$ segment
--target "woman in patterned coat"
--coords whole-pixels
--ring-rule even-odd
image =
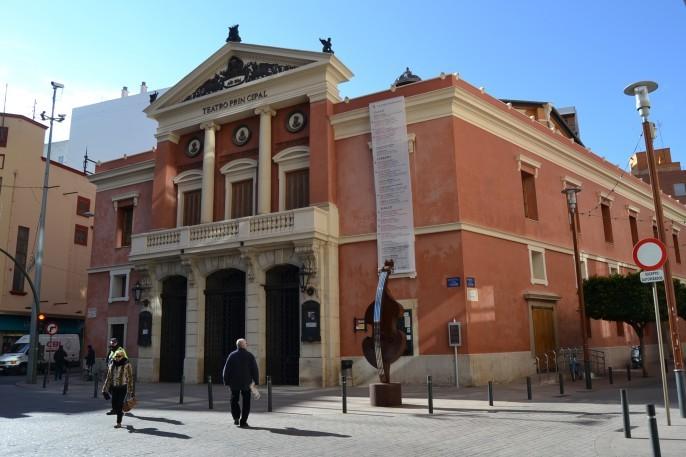
[[[135,397],[134,381],[132,373],[132,368],[129,362],[125,351],[120,348],[114,354],[113,363],[109,366],[106,379],[102,389],[102,393],[106,400],[109,399],[111,393],[112,408],[115,412],[117,417],[117,423],[114,428],[121,428],[121,424],[123,416],[123,405],[127,395],[131,398]]]

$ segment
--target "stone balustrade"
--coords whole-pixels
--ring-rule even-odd
[[[288,211],[253,216],[237,219],[149,232],[133,235],[130,260],[138,260],[161,256],[178,255],[184,252],[200,253],[220,248],[224,249],[246,245],[256,245],[321,237],[338,236],[337,214],[333,215],[330,210],[317,207],[307,207]]]

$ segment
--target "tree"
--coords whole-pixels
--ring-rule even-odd
[[[644,334],[646,326],[650,323],[655,321],[655,316],[651,285],[641,283],[638,272],[624,276],[616,275],[605,277],[595,276],[584,280],[584,295],[586,307],[586,315],[590,318],[624,322],[630,325],[634,330],[639,339],[639,350],[644,362]],[[686,318],[686,286],[674,279],[674,285],[677,302],[677,312],[680,317]],[[658,283],[658,298],[661,320],[664,321],[668,320],[664,289],[664,284]],[[643,371],[646,376],[645,362],[643,363]]]

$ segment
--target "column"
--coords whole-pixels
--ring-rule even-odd
[[[271,212],[271,164],[272,160],[271,153],[271,119],[276,113],[267,106],[256,109],[254,113],[260,115],[259,140],[258,177],[258,184],[257,188],[258,198],[258,214],[266,214]]]
[[[205,131],[204,137],[203,160],[203,173],[202,186],[201,209],[201,223],[209,223],[213,221],[214,191],[215,159],[215,131],[220,130],[220,126],[212,122],[200,124],[201,129]]]

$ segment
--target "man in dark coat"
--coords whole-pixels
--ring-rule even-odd
[[[66,363],[66,357],[67,355],[61,343],[58,349],[54,354],[53,358],[55,365],[55,369],[54,378],[55,380],[62,379],[62,375],[64,371]]]
[[[244,428],[249,427],[247,420],[250,410],[250,404],[251,396],[250,387],[253,382],[257,385],[259,381],[258,369],[255,357],[251,353],[247,351],[247,341],[243,338],[236,340],[236,345],[237,349],[227,356],[223,371],[223,376],[224,384],[228,386],[231,390],[231,412],[234,420],[234,424]],[[239,396],[242,396],[242,410],[239,404]]]

